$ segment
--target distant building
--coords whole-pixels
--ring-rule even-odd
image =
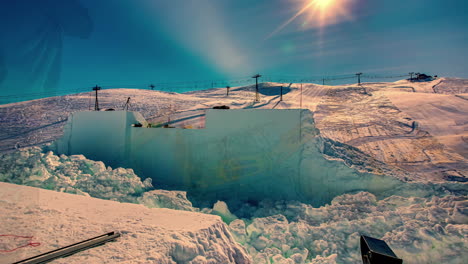
[[[424,74],[417,74],[416,76],[416,80],[423,80],[432,79],[432,76],[431,76]]]

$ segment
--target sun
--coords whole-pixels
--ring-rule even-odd
[[[335,0],[311,0],[311,2],[316,2],[316,5],[320,7],[321,8],[326,8],[331,5],[332,5]]]
[[[282,24],[270,34],[267,38],[269,38],[279,32],[295,20],[299,18],[303,20],[300,24],[302,29],[319,28],[323,29],[324,27],[352,19],[351,9],[352,3],[358,0],[290,0],[296,2],[297,8],[295,14],[289,19]]]
[[[351,18],[350,6],[354,0],[299,0],[305,8],[301,9],[306,27],[323,27],[341,22],[347,20]]]

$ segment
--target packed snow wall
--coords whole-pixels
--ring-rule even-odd
[[[257,201],[265,199],[282,199],[307,201],[318,205],[330,201],[336,196],[347,192],[364,190],[379,193],[395,187],[399,182],[394,178],[360,173],[346,166],[342,161],[325,159],[322,153],[323,143],[315,126],[311,111],[295,109],[282,110],[264,109],[243,109],[239,110],[208,110],[206,114],[206,129],[152,128],[131,126],[136,123],[147,124],[139,113],[121,111],[99,112],[79,112],[72,115],[65,129],[63,137],[52,145],[52,149],[61,154],[82,154],[91,159],[102,161],[111,166],[133,168],[138,176],[143,178],[150,177],[158,187],[186,190],[190,195],[208,200],[227,200],[231,199]]]

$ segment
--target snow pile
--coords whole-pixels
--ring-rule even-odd
[[[185,192],[175,191],[154,190],[148,191],[153,188],[150,177],[143,181],[130,169],[106,167],[103,162],[86,159],[83,155],[73,155],[69,156],[63,155],[58,156],[49,151],[44,153],[40,147],[23,148],[18,151],[0,156],[0,181],[64,192],[89,196],[97,198],[125,202],[141,203],[149,207],[162,208],[168,208],[191,211],[197,211],[192,206],[191,202],[187,200]]]
[[[224,222],[228,224],[237,219],[237,218],[238,217],[231,213],[226,203],[222,201],[218,201],[213,205],[213,209],[205,208],[202,211],[202,212],[216,215],[220,216],[223,221]]]
[[[153,190],[151,191],[145,192],[142,196],[137,199],[138,203],[142,204],[150,208],[166,208],[179,210],[192,211],[198,211],[198,209],[193,207],[191,202],[187,199],[186,192],[182,191]]]
[[[252,263],[244,248],[243,248],[236,243],[225,224],[220,221],[211,227],[201,231],[197,234],[179,235],[173,235],[172,237],[174,240],[170,250],[170,256],[176,262],[169,262],[172,263],[188,263],[192,264],[225,263]]]
[[[361,192],[356,194],[347,194],[336,197],[331,204],[318,208],[297,202],[262,202],[256,208],[246,205],[242,210],[251,212],[256,218],[235,220],[230,223],[229,228],[235,239],[244,246],[253,257],[255,263],[360,263],[359,238],[361,234],[384,239],[401,259],[406,263],[462,263],[468,256],[466,249],[468,230],[468,196],[452,196],[424,198],[393,196],[380,200],[368,192]],[[246,213],[241,210],[237,214]]]
[[[19,151],[0,156],[0,180],[6,182],[36,187],[63,192],[86,195],[97,198],[129,202],[134,201],[134,197],[138,196],[146,190],[152,187],[150,179],[143,181],[135,175],[132,169],[116,168],[106,167],[103,162],[98,162],[86,159],[83,155],[75,155],[67,156],[63,155],[57,156],[51,152],[43,153],[40,147],[33,147],[19,150]]]

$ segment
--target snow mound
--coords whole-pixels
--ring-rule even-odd
[[[125,202],[140,203],[149,207],[162,208],[167,208],[190,211],[196,211],[186,196],[185,192],[177,191],[151,190],[153,186],[150,177],[143,181],[136,175],[132,169],[106,167],[103,162],[86,159],[83,155],[73,155],[69,156],[63,155],[58,156],[49,151],[44,153],[40,147],[22,148],[12,153],[0,155],[0,181],[36,187],[63,192],[88,196],[96,198]]]
[[[78,194],[104,199],[129,202],[135,200],[134,197],[138,196],[146,190],[152,187],[151,178],[143,181],[130,169],[119,168],[115,169],[105,166],[103,162],[86,159],[83,155],[73,155],[69,156],[63,155],[57,156],[51,152],[43,153],[41,148],[37,147],[31,147],[0,156],[0,181],[36,187],[63,192]]]
[[[393,196],[379,201],[373,194],[365,192],[354,194],[346,194],[337,197],[328,205],[317,208],[298,202],[263,202],[255,210],[271,216],[246,219],[238,219],[231,222],[229,228],[235,239],[244,246],[253,257],[255,263],[360,263],[359,238],[361,234],[384,239],[405,263],[461,263],[468,257],[466,249],[466,237],[468,233],[468,196],[452,196],[424,198]]]
[[[137,199],[138,203],[142,204],[150,208],[165,208],[181,210],[192,211],[198,211],[198,209],[193,207],[191,202],[187,199],[186,192],[180,191],[155,190],[154,190],[146,192],[141,196]]]

